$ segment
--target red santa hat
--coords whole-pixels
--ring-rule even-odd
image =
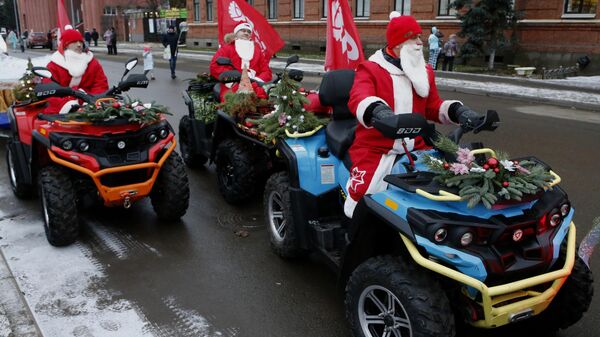
[[[390,13],[390,21],[388,24],[386,33],[387,45],[388,47],[393,48],[417,35],[422,33],[422,29],[414,17],[410,16],[403,16],[398,12],[394,11]]]
[[[244,22],[239,24],[234,28],[233,33],[235,34],[240,30],[245,29],[250,31],[251,32],[252,32],[252,28],[249,23]]]
[[[84,41],[83,37],[79,31],[74,29],[67,29],[62,33],[61,38],[60,37],[62,47],[65,48],[70,44],[79,41],[83,42]]]

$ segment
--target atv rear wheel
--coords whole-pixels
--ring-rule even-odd
[[[226,139],[219,144],[216,155],[216,161],[217,181],[220,192],[226,201],[231,204],[238,204],[247,200],[254,195],[257,191],[261,174],[257,170],[260,161],[251,145],[241,140]]]
[[[181,153],[183,160],[188,167],[193,168],[198,168],[203,166],[207,162],[208,158],[200,154],[194,153],[194,146],[195,142],[193,138],[192,121],[190,117],[186,115],[181,118],[179,125],[179,141]]]
[[[65,246],[74,242],[79,234],[79,223],[76,199],[76,191],[71,178],[65,168],[54,166],[48,166],[41,169],[39,176],[39,186],[45,232],[48,242],[54,246]]]
[[[455,336],[454,317],[448,299],[438,283],[428,274],[412,265],[406,263],[397,257],[387,256],[378,256],[365,261],[354,270],[346,286],[346,297],[345,302],[347,319],[354,337],[410,336],[415,337],[424,337],[428,336],[445,337]]]
[[[11,148],[11,141],[9,140],[6,147],[6,159],[9,178],[14,195],[21,199],[25,199],[30,198],[33,194],[33,187],[29,184],[24,183],[18,166],[18,159],[16,158],[16,154]]]
[[[267,181],[264,194],[264,214],[268,224],[268,230],[270,238],[270,244],[274,252],[281,257],[288,258],[293,258],[306,255],[307,252],[299,247],[295,224],[294,215],[291,208],[289,175],[285,172],[279,172],[272,175]]]
[[[164,220],[171,221],[177,220],[185,214],[189,205],[189,184],[187,174],[185,170],[183,160],[176,152],[172,152],[164,163],[155,182],[150,196],[152,205],[159,218]]]

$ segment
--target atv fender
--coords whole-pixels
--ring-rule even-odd
[[[403,256],[411,258],[399,234],[401,234],[415,242],[414,233],[406,221],[398,216],[375,201],[371,197],[367,195],[360,200],[355,209],[352,219],[349,219],[348,243],[341,262],[338,277],[340,284],[345,284],[349,276],[358,265],[372,257],[384,255]]]
[[[261,147],[271,149],[272,147],[257,139],[249,136],[245,134],[237,127],[237,123],[234,118],[222,110],[218,110],[214,128],[212,146],[210,150],[210,158],[211,162],[214,162],[219,143],[225,139],[230,138],[241,138]]]
[[[17,139],[13,139],[8,141],[6,145],[10,147],[10,151],[16,155],[17,164],[15,168],[18,170],[17,175],[21,178],[22,182],[28,185],[32,185],[33,182],[30,165],[31,151],[31,147],[25,144],[23,144]]]

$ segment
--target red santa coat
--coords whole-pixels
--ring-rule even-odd
[[[375,102],[382,102],[391,107],[395,114],[408,113],[418,113],[423,115],[429,120],[445,124],[452,123],[448,115],[448,109],[451,104],[459,101],[444,101],[439,97],[432,68],[427,64],[428,79],[422,83],[414,83],[405,75],[403,71],[385,59],[380,49],[365,62],[361,63],[357,69],[348,104],[349,109],[355,114],[359,122],[356,131],[354,141],[350,148],[349,153],[353,166],[350,173],[352,178],[348,181],[347,187],[349,194],[345,206],[346,216],[351,217],[357,202],[366,194],[374,193],[387,189],[387,183],[383,181],[384,176],[391,172],[396,155],[404,152],[401,139],[396,140],[385,137],[376,129],[365,124],[364,117],[365,112],[370,105]],[[414,140],[405,139],[408,150],[425,148],[424,142],[420,137]]]
[[[231,70],[235,70],[242,71],[242,60],[236,51],[234,42],[221,46],[214,55],[210,64],[210,73],[212,77],[218,79],[221,73]],[[254,53],[249,66],[249,75],[251,79],[257,79],[263,82],[269,82],[272,78],[272,72],[269,66],[269,60],[262,52],[258,44],[255,41]],[[256,83],[254,81],[252,85],[255,91],[260,98],[267,98],[266,92]],[[225,66],[218,65],[216,61],[219,57],[226,57],[231,60],[233,67],[227,65]],[[223,100],[224,96],[230,89],[222,83],[221,85],[221,101]],[[235,92],[237,89],[238,84],[236,84],[230,88]]]
[[[68,86],[76,90],[82,89],[89,94],[99,94],[108,91],[108,82],[102,67],[98,61],[94,58],[92,53],[88,52],[80,64],[68,64],[65,60],[64,55],[59,52],[55,52],[51,57],[51,61],[48,63],[47,67],[51,72],[55,80],[62,86]],[[65,104],[70,101],[77,98],[70,96],[68,97],[52,97],[48,99],[49,105],[45,108],[45,113],[58,113]],[[44,83],[50,82],[50,79],[44,79]],[[83,102],[79,102],[81,105]]]

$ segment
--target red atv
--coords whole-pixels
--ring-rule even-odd
[[[35,187],[39,189],[46,236],[49,243],[55,246],[68,245],[76,240],[79,230],[78,209],[96,205],[130,207],[133,202],[148,196],[159,218],[171,221],[177,220],[186,213],[189,201],[189,188],[187,175],[181,157],[174,151],[176,144],[172,127],[162,115],[152,123],[133,123],[127,118],[118,117],[105,120],[78,120],[75,113],[63,114],[43,114],[46,103],[45,99],[51,97],[74,96],[91,105],[106,99],[120,100],[119,94],[134,87],[146,88],[149,80],[142,74],[133,74],[106,93],[94,96],[52,83],[40,84],[35,87],[36,96],[42,101],[30,103],[25,102],[11,106],[8,111],[11,129],[6,152],[10,182],[15,195],[20,198],[32,197]],[[34,67],[33,72],[40,77],[51,78],[51,74],[46,68]],[[135,58],[128,61],[122,79],[138,63]]]

